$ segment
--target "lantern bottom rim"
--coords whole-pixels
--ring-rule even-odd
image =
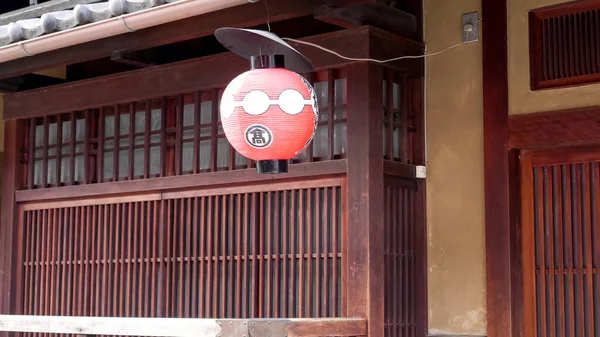
[[[259,160],[256,165],[258,174],[271,174],[288,173],[288,160]]]

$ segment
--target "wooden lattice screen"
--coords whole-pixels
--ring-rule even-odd
[[[523,257],[524,305],[526,336],[549,336],[596,337],[600,335],[600,231],[598,227],[600,223],[600,162],[585,160],[581,161],[565,158],[554,162],[535,162],[530,166],[524,165],[524,183]]]
[[[587,83],[600,81],[600,0],[590,0],[569,3],[535,10],[530,13],[530,36],[532,87],[535,89]]]
[[[80,205],[59,204],[25,206],[23,212],[23,297],[21,313],[31,315],[79,315],[131,317],[196,317],[219,318],[302,317],[334,317],[342,315],[342,192],[339,184],[329,182],[310,188],[214,195],[190,194],[157,195],[125,202],[91,203]]]
[[[418,231],[424,230],[415,219],[415,199],[417,192],[415,183],[407,181],[395,181],[391,180],[386,183],[385,192],[385,255],[384,260],[385,282],[385,337],[417,337],[419,330],[417,326],[420,322],[418,316],[417,307],[423,299],[418,296],[419,292],[418,277],[420,270],[417,259],[421,253],[420,248]]]

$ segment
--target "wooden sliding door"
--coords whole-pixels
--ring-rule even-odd
[[[600,147],[587,148],[569,148],[529,152],[523,152],[521,158],[522,228],[524,325],[525,337],[596,337],[600,335]]]
[[[28,315],[59,315],[137,317],[196,317],[219,318],[302,317],[338,317],[343,315],[342,235],[344,231],[342,177],[299,183],[290,183],[250,186],[230,189],[165,192],[132,197],[29,204],[19,206],[23,248],[21,298],[19,312]]]

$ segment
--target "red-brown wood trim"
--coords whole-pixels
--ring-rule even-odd
[[[512,331],[511,322],[511,269],[510,256],[511,252],[510,229],[508,138],[508,78],[507,45],[507,0],[482,0],[482,17],[486,18],[482,30],[486,38],[482,40],[483,48],[484,147],[485,214],[486,272],[488,327],[488,337],[510,337]]]
[[[416,177],[416,172],[417,166],[415,165],[398,162],[386,160],[384,160],[384,174],[386,175],[395,176],[400,178],[415,179]]]
[[[523,296],[522,303],[523,336],[536,336],[535,311],[536,298],[535,285],[535,269],[533,268],[535,261],[535,252],[532,243],[535,242],[534,237],[534,227],[530,225],[527,231],[521,231],[521,269],[522,287],[520,290]],[[534,208],[532,184],[533,174],[530,155],[522,152],[520,160],[520,185],[521,189],[520,198],[521,214],[521,223],[534,223],[533,214]]]
[[[511,116],[509,119],[509,143],[511,148],[522,149],[538,149],[552,147],[592,144],[600,143],[600,106],[586,108],[538,113],[535,114]]]
[[[173,95],[225,86],[232,78],[249,69],[248,61],[232,53],[223,53],[216,55],[118,74],[36,90],[4,96],[4,119],[11,119],[48,115],[121,103],[126,103],[169,95]],[[417,55],[423,52],[423,44],[369,26],[365,26],[350,30],[345,30],[314,36],[303,40],[315,43],[345,55],[360,58],[388,59],[402,55]],[[334,67],[340,67],[353,63],[310,46],[298,45],[290,43],[311,60],[317,70]],[[410,59],[388,64],[398,70],[413,76],[422,76],[423,69],[421,60]]]
[[[15,269],[19,250],[21,246],[17,241],[17,237],[18,231],[16,227],[17,220],[15,197],[15,191],[18,187],[20,151],[24,132],[22,129],[24,123],[15,121],[7,121],[4,128],[5,148],[2,178],[2,204],[0,230],[0,312],[5,313],[13,313],[14,303],[14,296],[17,284],[20,280],[16,279],[17,275],[12,273]],[[1,337],[6,335],[0,332]],[[17,247],[12,245],[17,242]]]
[[[530,164],[532,167],[557,165],[566,165],[576,163],[582,163],[596,161],[600,161],[600,143],[595,144],[576,146],[567,146],[552,148],[523,151],[529,158]]]
[[[256,169],[250,169],[205,173],[193,175],[173,176],[169,177],[95,184],[33,190],[22,190],[15,193],[17,202],[25,202],[49,200],[61,200],[73,198],[86,198],[102,196],[144,193],[167,190],[171,191],[204,188],[227,187],[252,184],[282,182],[292,180],[341,175],[346,173],[346,158],[341,160],[306,163],[290,165],[289,173],[274,175],[260,175],[256,173]]]
[[[264,24],[267,19],[264,3],[260,3],[240,6],[172,22],[127,34],[123,34],[100,40],[77,45],[11,61],[3,64],[0,68],[0,79],[12,77],[31,72],[68,64],[107,57],[115,50],[123,50],[132,51],[212,35],[216,29],[222,27],[238,27],[245,28]],[[307,0],[300,1],[292,0],[269,1],[269,19],[271,23],[305,16],[312,15],[314,10],[324,5],[339,6],[345,6],[365,2],[369,0]]]
[[[382,103],[383,93],[382,83],[384,71],[380,65],[369,63],[357,63],[348,67],[348,102],[347,106],[348,120],[347,131],[349,144],[354,144],[348,155],[348,187],[347,262],[347,313],[349,317],[366,317],[368,321],[368,336],[384,336],[384,271],[383,267],[384,253],[384,187],[382,147],[383,117]]]
[[[521,151],[517,150],[511,150],[509,154],[510,184],[510,202],[511,240],[512,244],[511,257],[511,262],[513,273],[511,273],[512,297],[512,332],[513,336],[521,336],[524,327],[523,320],[523,278],[520,272],[522,269],[522,262],[521,207],[521,174],[520,157]]]

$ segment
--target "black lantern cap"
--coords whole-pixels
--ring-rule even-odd
[[[283,55],[258,55],[250,57],[251,69],[253,70],[257,69],[278,68],[285,68],[285,61]]]
[[[288,160],[258,160],[257,163],[257,172],[260,174],[271,174],[288,173]]]
[[[281,55],[285,60],[285,68],[298,73],[308,73],[314,70],[312,63],[304,56],[291,46],[276,35],[270,32],[259,30],[226,27],[217,29],[214,34],[218,41],[225,47],[240,56],[250,60],[255,56]]]

